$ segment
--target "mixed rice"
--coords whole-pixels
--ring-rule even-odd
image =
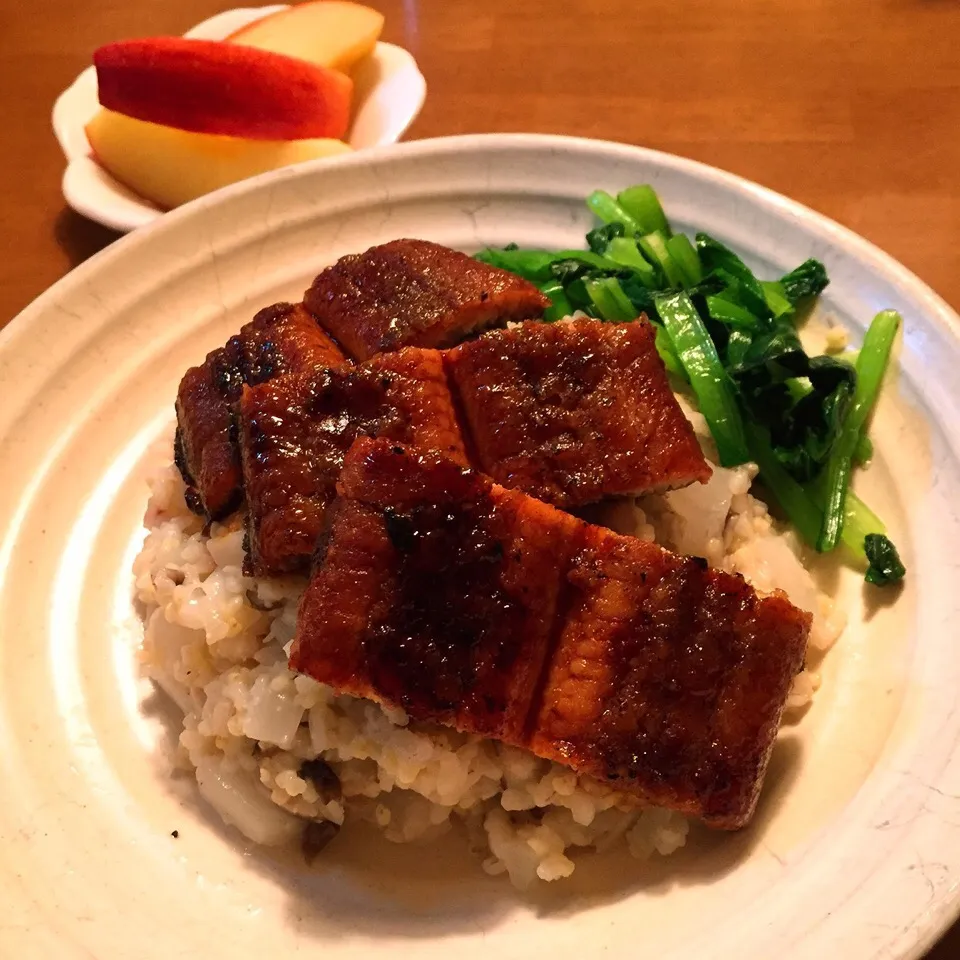
[[[179,744],[181,762],[195,772],[200,793],[221,816],[257,844],[303,843],[306,854],[315,855],[346,820],[364,821],[395,842],[430,842],[457,826],[464,830],[487,874],[506,873],[517,887],[570,876],[577,848],[605,849],[623,843],[636,858],[670,854],[685,844],[689,826],[683,815],[639,804],[635,799],[518,749],[437,726],[410,722],[403,712],[337,693],[307,677],[291,674],[286,665],[304,579],[255,579],[243,575],[243,528],[239,517],[209,527],[186,507],[183,482],[173,463],[164,463],[151,478],[146,541],[134,564],[137,597],[147,608],[142,668],[184,711]],[[710,482],[669,493],[603,505],[589,519],[681,552],[705,557],[712,566],[743,574],[760,591],[782,588],[796,605],[814,614],[807,661],[815,663],[836,640],[845,624],[801,563],[798,539],[772,520],[764,503],[749,492],[757,469],[749,464],[731,469],[716,467]],[[798,716],[818,689],[818,674],[806,668],[795,680],[788,702],[788,715]],[[704,420],[685,407],[708,457],[716,459]]]

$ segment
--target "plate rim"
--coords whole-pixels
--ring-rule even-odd
[[[0,330],[0,349],[4,346],[12,328],[17,328],[56,293],[61,294],[75,283],[82,283],[86,274],[138,242],[152,242],[149,238],[176,227],[181,219],[194,217],[200,210],[230,204],[236,197],[269,188],[271,183],[290,178],[307,178],[318,169],[373,165],[395,156],[423,157],[468,151],[479,152],[509,148],[566,152],[578,148],[646,158],[649,162],[712,180],[807,224],[859,251],[880,271],[893,277],[927,304],[928,308],[945,324],[954,338],[960,340],[960,314],[924,280],[876,244],[823,213],[755,181],[719,167],[673,153],[612,140],[556,134],[532,133],[482,133],[435,137],[394,143],[269,171],[217,190],[164,213],[140,228],[127,233],[75,267],[31,301]]]

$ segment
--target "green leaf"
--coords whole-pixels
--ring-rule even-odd
[[[682,364],[674,349],[668,333],[662,325],[655,324],[655,343],[657,351],[669,373],[683,380],[687,380],[687,376]]]
[[[829,283],[829,279],[825,267],[819,260],[809,259],[782,277],[779,283],[787,300],[794,306],[802,300],[819,295]]]
[[[773,281],[761,281],[760,285],[767,303],[775,320],[792,315],[794,311],[793,303],[787,298],[784,287],[781,283]]]
[[[666,240],[666,249],[675,264],[680,272],[683,286],[688,289],[700,283],[703,278],[703,272],[699,257],[693,245],[685,235],[677,234]]]
[[[509,249],[486,248],[475,255],[475,259],[515,274],[536,283],[550,278],[550,266],[557,258],[556,254],[541,250],[523,250],[515,248]]]
[[[565,283],[575,278],[590,275],[619,275],[627,272],[627,268],[607,258],[588,251],[575,251],[565,250],[557,253],[554,260],[548,266],[548,275]]]
[[[815,545],[822,519],[822,512],[804,488],[782,467],[770,445],[769,438],[757,424],[747,421],[746,428],[750,457],[759,467],[760,477],[777,501],[789,520],[808,544]]]
[[[901,582],[905,576],[906,570],[893,543],[886,536],[879,534],[868,534],[864,541],[864,548],[869,564],[865,577],[868,583],[880,586],[894,584]]]
[[[722,294],[716,294],[705,297],[706,306],[711,317],[715,320],[748,331],[756,331],[760,324],[759,319],[746,309]]]
[[[732,370],[741,366],[752,343],[752,335],[740,329],[733,329],[730,333],[726,347],[727,369]]]
[[[570,315],[574,309],[568,298],[561,282],[554,279],[544,283],[540,287],[541,292],[550,299],[551,304],[544,313],[543,319],[547,322],[553,322]]]
[[[669,253],[666,245],[667,241],[663,234],[658,232],[652,232],[636,239],[640,248],[650,261],[658,266],[666,279],[668,287],[679,288],[683,286],[683,275]]]
[[[667,237],[671,237],[671,230],[658,196],[652,187],[648,185],[636,185],[622,191],[617,195],[617,200],[621,207],[629,213],[639,225],[643,234],[660,231]]]
[[[864,432],[860,437],[854,452],[853,458],[856,465],[865,465],[872,459],[874,450],[873,444],[869,436]]]
[[[586,236],[587,244],[591,251],[598,254],[604,254],[609,244],[614,238],[623,237],[624,231],[623,224],[615,222],[604,224],[588,232]]]
[[[599,314],[605,320],[615,322],[623,322],[636,319],[637,313],[632,303],[626,296],[617,280],[613,278],[585,280],[585,287]]]
[[[887,310],[876,314],[867,331],[857,360],[856,371],[856,383],[852,405],[831,453],[827,466],[827,488],[823,523],[817,547],[824,552],[834,549],[840,536],[844,515],[843,511],[852,468],[852,459],[863,430],[875,404],[901,319],[895,311]]]
[[[759,282],[743,261],[732,251],[723,244],[704,233],[697,233],[696,238],[696,246],[705,272],[721,272],[736,281],[736,300],[762,320],[773,317]]]
[[[759,467],[760,477],[805,542],[812,547],[816,547],[822,522],[823,497],[818,488],[823,484],[815,484],[805,487],[799,484],[779,463],[763,429],[753,423],[747,422],[746,427],[751,458]],[[851,492],[847,499],[843,542],[860,561],[866,560],[865,543],[866,537],[885,534],[884,525],[868,506]]]
[[[652,265],[642,255],[635,240],[624,237],[615,237],[608,245],[605,251],[606,257],[616,263],[634,270],[641,278],[646,286],[653,288],[657,282],[657,275]]]
[[[626,235],[636,236],[644,232],[640,224],[608,193],[602,190],[595,190],[587,199],[587,205],[604,224],[611,224],[615,223],[621,225]]]
[[[677,294],[661,295],[655,298],[658,313],[698,400],[699,407],[709,426],[716,442],[722,465],[731,466],[746,462],[749,457],[744,429],[733,386],[721,363],[714,343],[688,295],[682,292]]]

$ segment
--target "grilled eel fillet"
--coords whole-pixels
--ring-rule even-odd
[[[238,415],[252,571],[260,576],[306,570],[347,449],[358,435],[380,436],[447,453],[462,463],[470,462],[506,486],[516,488],[558,506],[580,506],[600,498],[681,486],[711,474],[690,426],[672,394],[654,344],[652,327],[643,320],[621,325],[581,320],[559,324],[528,323],[514,330],[493,332],[448,352],[413,348],[380,355],[362,365],[280,378],[244,391]],[[462,436],[456,410],[461,412],[466,435]]]
[[[263,383],[280,374],[337,366],[345,362],[344,350],[359,359],[406,346],[446,346],[457,342],[473,331],[510,320],[541,316],[549,302],[534,285],[512,274],[478,262],[464,254],[425,240],[397,240],[345,258],[319,275],[305,297],[314,317],[300,305],[280,304],[264,309],[222,348],[213,351],[202,365],[190,369],[181,382],[177,400],[178,429],[177,462],[187,484],[190,508],[215,520],[237,508],[242,498],[239,455],[232,415],[243,386]]]
[[[586,523],[435,454],[413,451],[388,440],[362,438],[348,452],[314,575],[302,599],[290,666],[339,691],[403,708],[413,720],[435,722],[525,748],[651,803],[698,817],[711,826],[734,830],[752,816],[791,680],[801,667],[811,618],[778,593],[762,598],[740,577],[708,568],[705,563]]]
[[[654,492],[709,479],[710,471],[692,431],[673,394],[656,348],[654,328],[644,320],[621,324],[581,319],[559,323],[530,322],[481,337],[444,353],[452,388],[459,398],[474,454],[474,464],[504,486],[518,489],[557,506],[578,506],[612,496]]]
[[[399,239],[344,258],[318,275],[304,295],[304,303],[324,327],[355,360],[362,361],[378,353],[400,349],[405,346],[444,347],[455,344],[473,332],[508,321],[540,317],[550,302],[533,284],[513,274],[477,261],[462,253],[428,241],[413,239]]]
[[[308,565],[323,525],[325,510],[333,498],[344,455],[358,436],[379,436],[436,449],[466,465],[466,457],[438,351],[409,348],[400,352],[380,355],[362,366],[344,366],[279,377],[256,387],[245,387],[239,405],[240,446],[247,501],[248,553],[251,571],[257,575],[271,575],[303,571]]]
[[[262,310],[222,347],[212,351],[201,365],[189,369],[180,383],[176,403],[178,425],[175,446],[176,461],[188,488],[188,502],[192,509],[212,519],[224,517],[237,507],[242,499],[242,479],[233,410],[244,385],[261,383],[283,373],[307,369],[334,367],[347,362],[342,352],[300,304],[279,303]]]

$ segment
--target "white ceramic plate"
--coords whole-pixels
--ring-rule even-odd
[[[117,181],[91,157],[91,150],[84,127],[99,109],[95,68],[89,67],[56,100],[52,116],[53,129],[68,163],[61,183],[65,201],[77,212],[115,230],[126,232],[154,221],[165,213]],[[419,113],[425,99],[426,83],[413,57],[401,47],[380,41],[371,57],[358,67],[354,74],[355,90],[354,118],[347,140],[356,150],[396,143]],[[226,11],[204,21],[187,32],[184,36],[215,40],[222,39],[246,24],[286,8],[285,4],[253,8],[240,8]]]
[[[0,956],[117,959],[292,956],[449,958],[591,957],[738,958],[916,958],[955,914],[960,873],[960,659],[957,569],[960,413],[958,320],[943,302],[904,269],[850,232],[764,189],[689,161],[619,145],[551,137],[493,136],[426,141],[277,172],[203,198],[109,248],[49,290],[0,335],[0,704]],[[647,863],[597,856],[585,859],[571,880],[526,898],[482,872],[455,836],[426,849],[343,835],[317,869],[247,845],[200,803],[189,781],[173,778],[163,758],[165,702],[137,677],[134,652],[142,630],[131,600],[130,563],[141,542],[147,460],[169,452],[175,390],[182,371],[237,329],[261,304],[298,296],[316,271],[339,256],[391,238],[416,235],[470,250],[491,242],[562,247],[581,244],[590,219],[582,201],[591,188],[653,182],[680,228],[704,228],[773,273],[814,255],[825,261],[833,279],[825,303],[858,337],[877,308],[898,308],[908,327],[898,368],[875,420],[877,456],[860,489],[888,520],[910,570],[905,590],[887,604],[872,606],[857,576],[843,576],[831,586],[850,613],[850,627],[825,664],[822,689],[803,723],[781,735],[755,825],[739,835],[696,835],[680,855]]]

